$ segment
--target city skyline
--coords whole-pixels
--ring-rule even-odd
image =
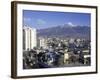
[[[91,18],[90,14],[84,13],[80,13],[62,12],[56,12],[38,11],[30,11],[25,10],[23,13],[23,69],[33,69],[48,68],[67,67],[86,66],[90,66],[91,64],[91,54],[90,49],[91,51],[91,46],[90,41],[91,43],[90,36],[90,16]],[[58,26],[61,25],[60,27]],[[77,26],[79,27],[76,27]],[[39,29],[41,30],[38,30]]]
[[[90,24],[91,16],[89,13],[81,13],[67,12],[58,12],[44,11],[37,11],[27,10],[23,10],[23,26],[27,25],[28,26],[33,27],[31,28],[41,29],[53,27],[66,24],[73,26],[78,26],[76,25],[85,26],[90,26],[91,22]]]

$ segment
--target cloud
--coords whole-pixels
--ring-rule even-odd
[[[26,22],[27,21],[31,21],[31,18],[26,18],[25,16],[24,21]]]
[[[71,22],[68,22],[67,24],[73,27],[76,26],[76,25]]]
[[[40,25],[47,24],[45,23],[47,22],[42,19],[37,19],[37,24]]]

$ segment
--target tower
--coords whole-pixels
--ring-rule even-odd
[[[28,50],[32,49],[37,46],[37,38],[36,29],[25,26],[23,28],[23,49],[25,50],[30,49]]]

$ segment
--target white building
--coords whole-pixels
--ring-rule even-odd
[[[69,43],[74,43],[75,39],[73,38],[72,37],[69,41]]]
[[[84,64],[90,63],[91,62],[87,59],[91,58],[91,55],[88,53],[91,51],[87,50],[83,50],[82,53],[83,51],[84,59]]]
[[[45,38],[41,38],[40,36],[39,41],[39,47],[47,48],[47,40]]]
[[[23,28],[23,49],[25,50],[30,49],[28,50],[32,49],[37,46],[37,35],[36,37],[37,33],[36,35],[36,29],[25,26]]]

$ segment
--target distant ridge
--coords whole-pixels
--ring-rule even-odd
[[[64,25],[63,25],[52,27],[51,28],[41,29],[37,30],[37,35],[43,37],[62,37],[75,38],[83,38],[90,39],[90,31],[91,33],[90,28],[89,26],[78,26],[80,25],[76,26],[73,26],[66,24]]]

